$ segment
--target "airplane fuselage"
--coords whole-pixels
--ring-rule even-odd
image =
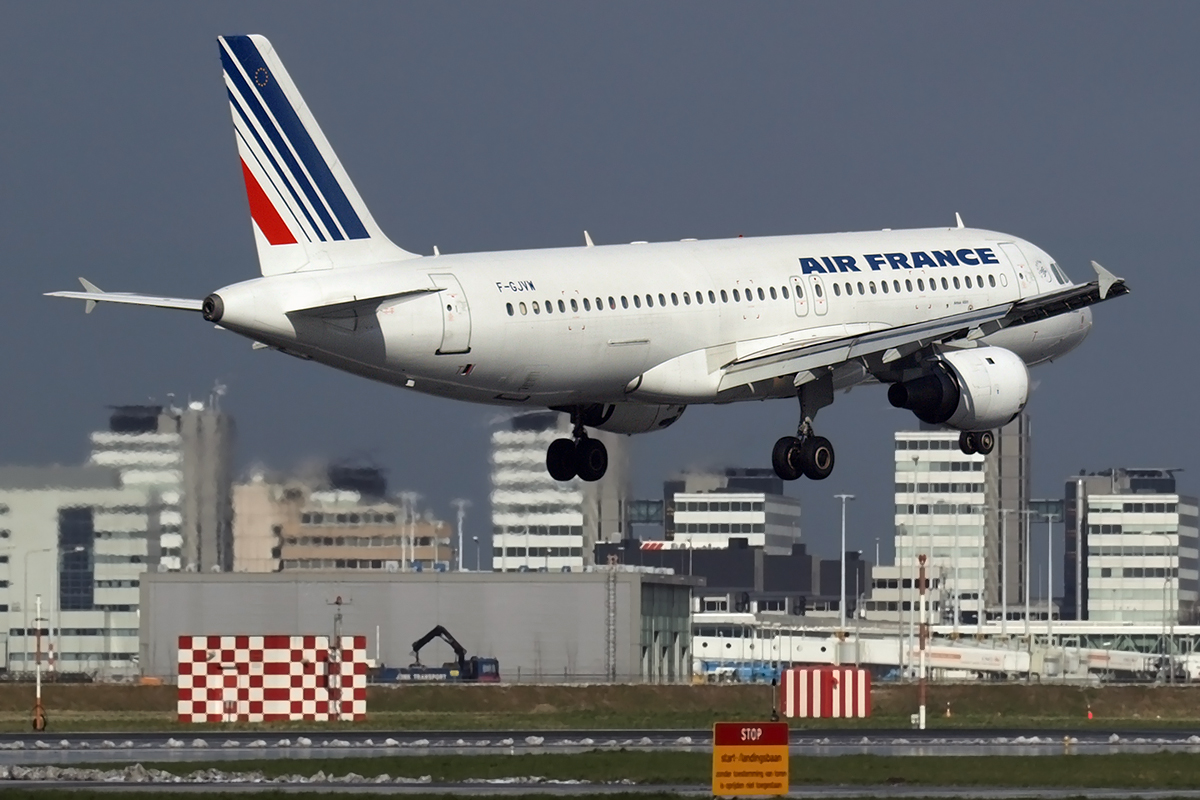
[[[251,280],[217,290],[225,305],[220,325],[264,344],[362,376],[427,393],[476,402],[539,406],[631,401],[686,404],[795,396],[793,383],[776,379],[730,389],[721,387],[721,367],[735,358],[776,346],[885,329],[1031,297],[1071,285],[1044,250],[1016,237],[975,228],[929,229],[654,243],[435,256],[369,267],[306,271]],[[1084,309],[1001,330],[983,340],[1016,352],[1029,365],[1052,359],[1078,346],[1091,328],[1091,312]],[[296,310],[414,291],[430,290],[385,301],[375,310],[315,317],[294,314]],[[848,364],[834,374],[839,388],[870,379],[865,371]]]

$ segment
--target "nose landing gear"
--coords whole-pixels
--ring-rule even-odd
[[[814,434],[812,422],[819,408],[832,403],[832,377],[827,373],[820,378],[801,385],[797,391],[801,407],[801,419],[796,436],[784,436],[776,442],[772,455],[772,465],[777,475],[784,480],[795,480],[803,475],[813,480],[823,480],[832,473],[835,462],[834,450],[829,440]]]
[[[558,481],[567,481],[577,476],[587,482],[598,481],[606,472],[608,464],[608,454],[603,442],[589,437],[580,419],[580,413],[572,411],[573,433],[571,439],[563,438],[557,439],[551,443],[547,451],[547,469],[552,478]]]

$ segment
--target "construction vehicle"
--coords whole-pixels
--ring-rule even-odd
[[[440,624],[412,644],[413,663],[407,668],[383,668],[379,678],[381,682],[406,682],[410,681],[447,682],[498,682],[500,678],[498,659],[468,656],[465,648]],[[456,660],[444,663],[441,667],[421,664],[419,651],[435,638],[440,638],[448,644],[454,652]]]

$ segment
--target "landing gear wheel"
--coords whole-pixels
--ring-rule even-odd
[[[975,432],[967,431],[960,433],[959,442],[959,447],[962,453],[969,455],[974,454],[978,451],[979,444],[978,441],[978,436]]]
[[[592,482],[596,481],[603,477],[607,469],[608,463],[608,456],[606,448],[601,441],[589,438],[581,438],[574,446],[574,464],[579,477],[585,481]]]
[[[546,461],[548,473],[557,481],[567,482],[577,475],[576,453],[576,443],[570,439],[561,438],[553,441],[548,448]]]
[[[818,436],[809,436],[801,443],[800,458],[805,476],[813,480],[822,480],[826,478],[832,473],[835,462],[834,450],[828,439]]]
[[[798,479],[803,473],[800,459],[801,439],[791,436],[787,436],[779,439],[774,447],[772,455],[772,465],[777,476],[784,480],[790,481]]]
[[[995,435],[993,431],[988,430],[976,433],[976,450],[979,454],[986,455],[990,454],[993,450],[995,445]]]

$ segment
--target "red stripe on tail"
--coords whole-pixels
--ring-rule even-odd
[[[296,243],[296,239],[243,160],[242,169],[252,218],[271,245],[290,244]]]

